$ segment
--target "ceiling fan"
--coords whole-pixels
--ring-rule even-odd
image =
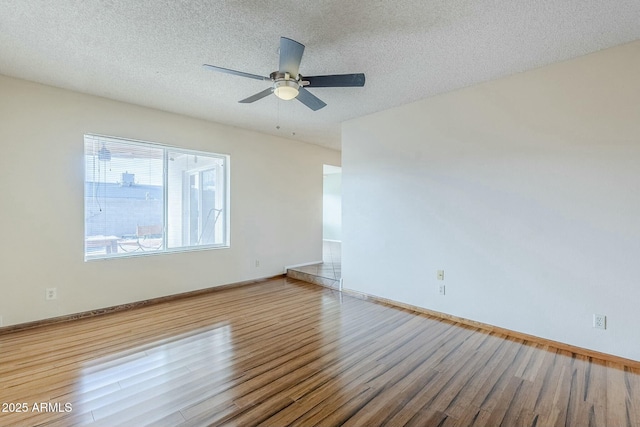
[[[364,73],[334,75],[312,76],[303,76],[299,74],[299,68],[305,46],[300,43],[285,37],[281,37],[279,53],[279,69],[273,72],[267,77],[215,66],[207,64],[202,64],[206,68],[216,71],[253,79],[271,82],[271,87],[238,102],[251,103],[261,99],[273,93],[279,98],[285,100],[297,99],[312,110],[316,111],[328,105],[305,88],[335,87],[362,87],[365,83],[365,77]]]

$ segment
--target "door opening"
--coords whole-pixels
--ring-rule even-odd
[[[333,270],[335,280],[341,280],[341,256],[342,234],[342,225],[341,186],[342,168],[337,166],[327,165],[323,165],[323,261],[325,268]]]

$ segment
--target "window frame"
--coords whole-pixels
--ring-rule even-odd
[[[229,154],[190,149],[161,143],[104,135],[86,133],[83,138],[83,161],[84,165],[83,172],[83,204],[84,222],[83,226],[84,248],[84,261],[88,262],[108,259],[131,258],[167,254],[219,249],[227,249],[231,247],[230,223],[230,158]],[[88,156],[86,145],[91,139],[107,143],[112,142],[122,144],[128,144],[145,148],[162,150],[162,161],[163,225],[163,240],[162,249],[150,251],[137,251],[109,253],[88,254],[87,249],[87,219],[87,178]],[[221,189],[223,194],[219,197],[223,205],[222,209],[223,223],[221,227],[223,236],[222,243],[218,243],[170,247],[168,238],[169,232],[169,170],[170,152],[216,159],[221,161],[221,165],[195,168],[200,176],[203,169],[216,170],[216,178],[221,177],[224,181]],[[181,191],[184,192],[184,182],[180,182]],[[183,171],[182,174],[188,173],[191,171]]]

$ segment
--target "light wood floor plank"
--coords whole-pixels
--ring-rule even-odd
[[[1,426],[206,426],[211,425],[320,426],[500,426],[640,426],[640,374],[639,369],[499,334],[414,312],[343,295],[336,291],[284,278],[214,292],[112,314],[0,335],[0,403],[27,403],[28,413],[0,412]],[[72,404],[72,412],[31,411],[38,404]]]

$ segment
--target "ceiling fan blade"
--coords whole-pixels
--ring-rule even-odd
[[[328,105],[308,91],[300,86],[298,96],[295,98],[314,111],[316,111]]]
[[[250,78],[263,81],[272,81],[270,77],[266,77],[248,73],[238,71],[221,67],[219,67],[207,64],[203,64],[203,68],[204,67],[211,70],[221,72],[238,76]]]
[[[269,95],[273,92],[273,88],[269,88],[256,94],[242,100],[238,102],[241,103],[251,103],[261,99]]]
[[[281,37],[280,42],[280,50],[279,71],[283,73],[289,73],[295,79],[299,73],[299,68],[305,46],[295,41],[285,37]]]
[[[309,83],[308,87],[362,87],[365,83],[365,75],[361,72],[356,74],[329,75],[321,76],[306,76],[301,79],[304,81],[308,81]]]

